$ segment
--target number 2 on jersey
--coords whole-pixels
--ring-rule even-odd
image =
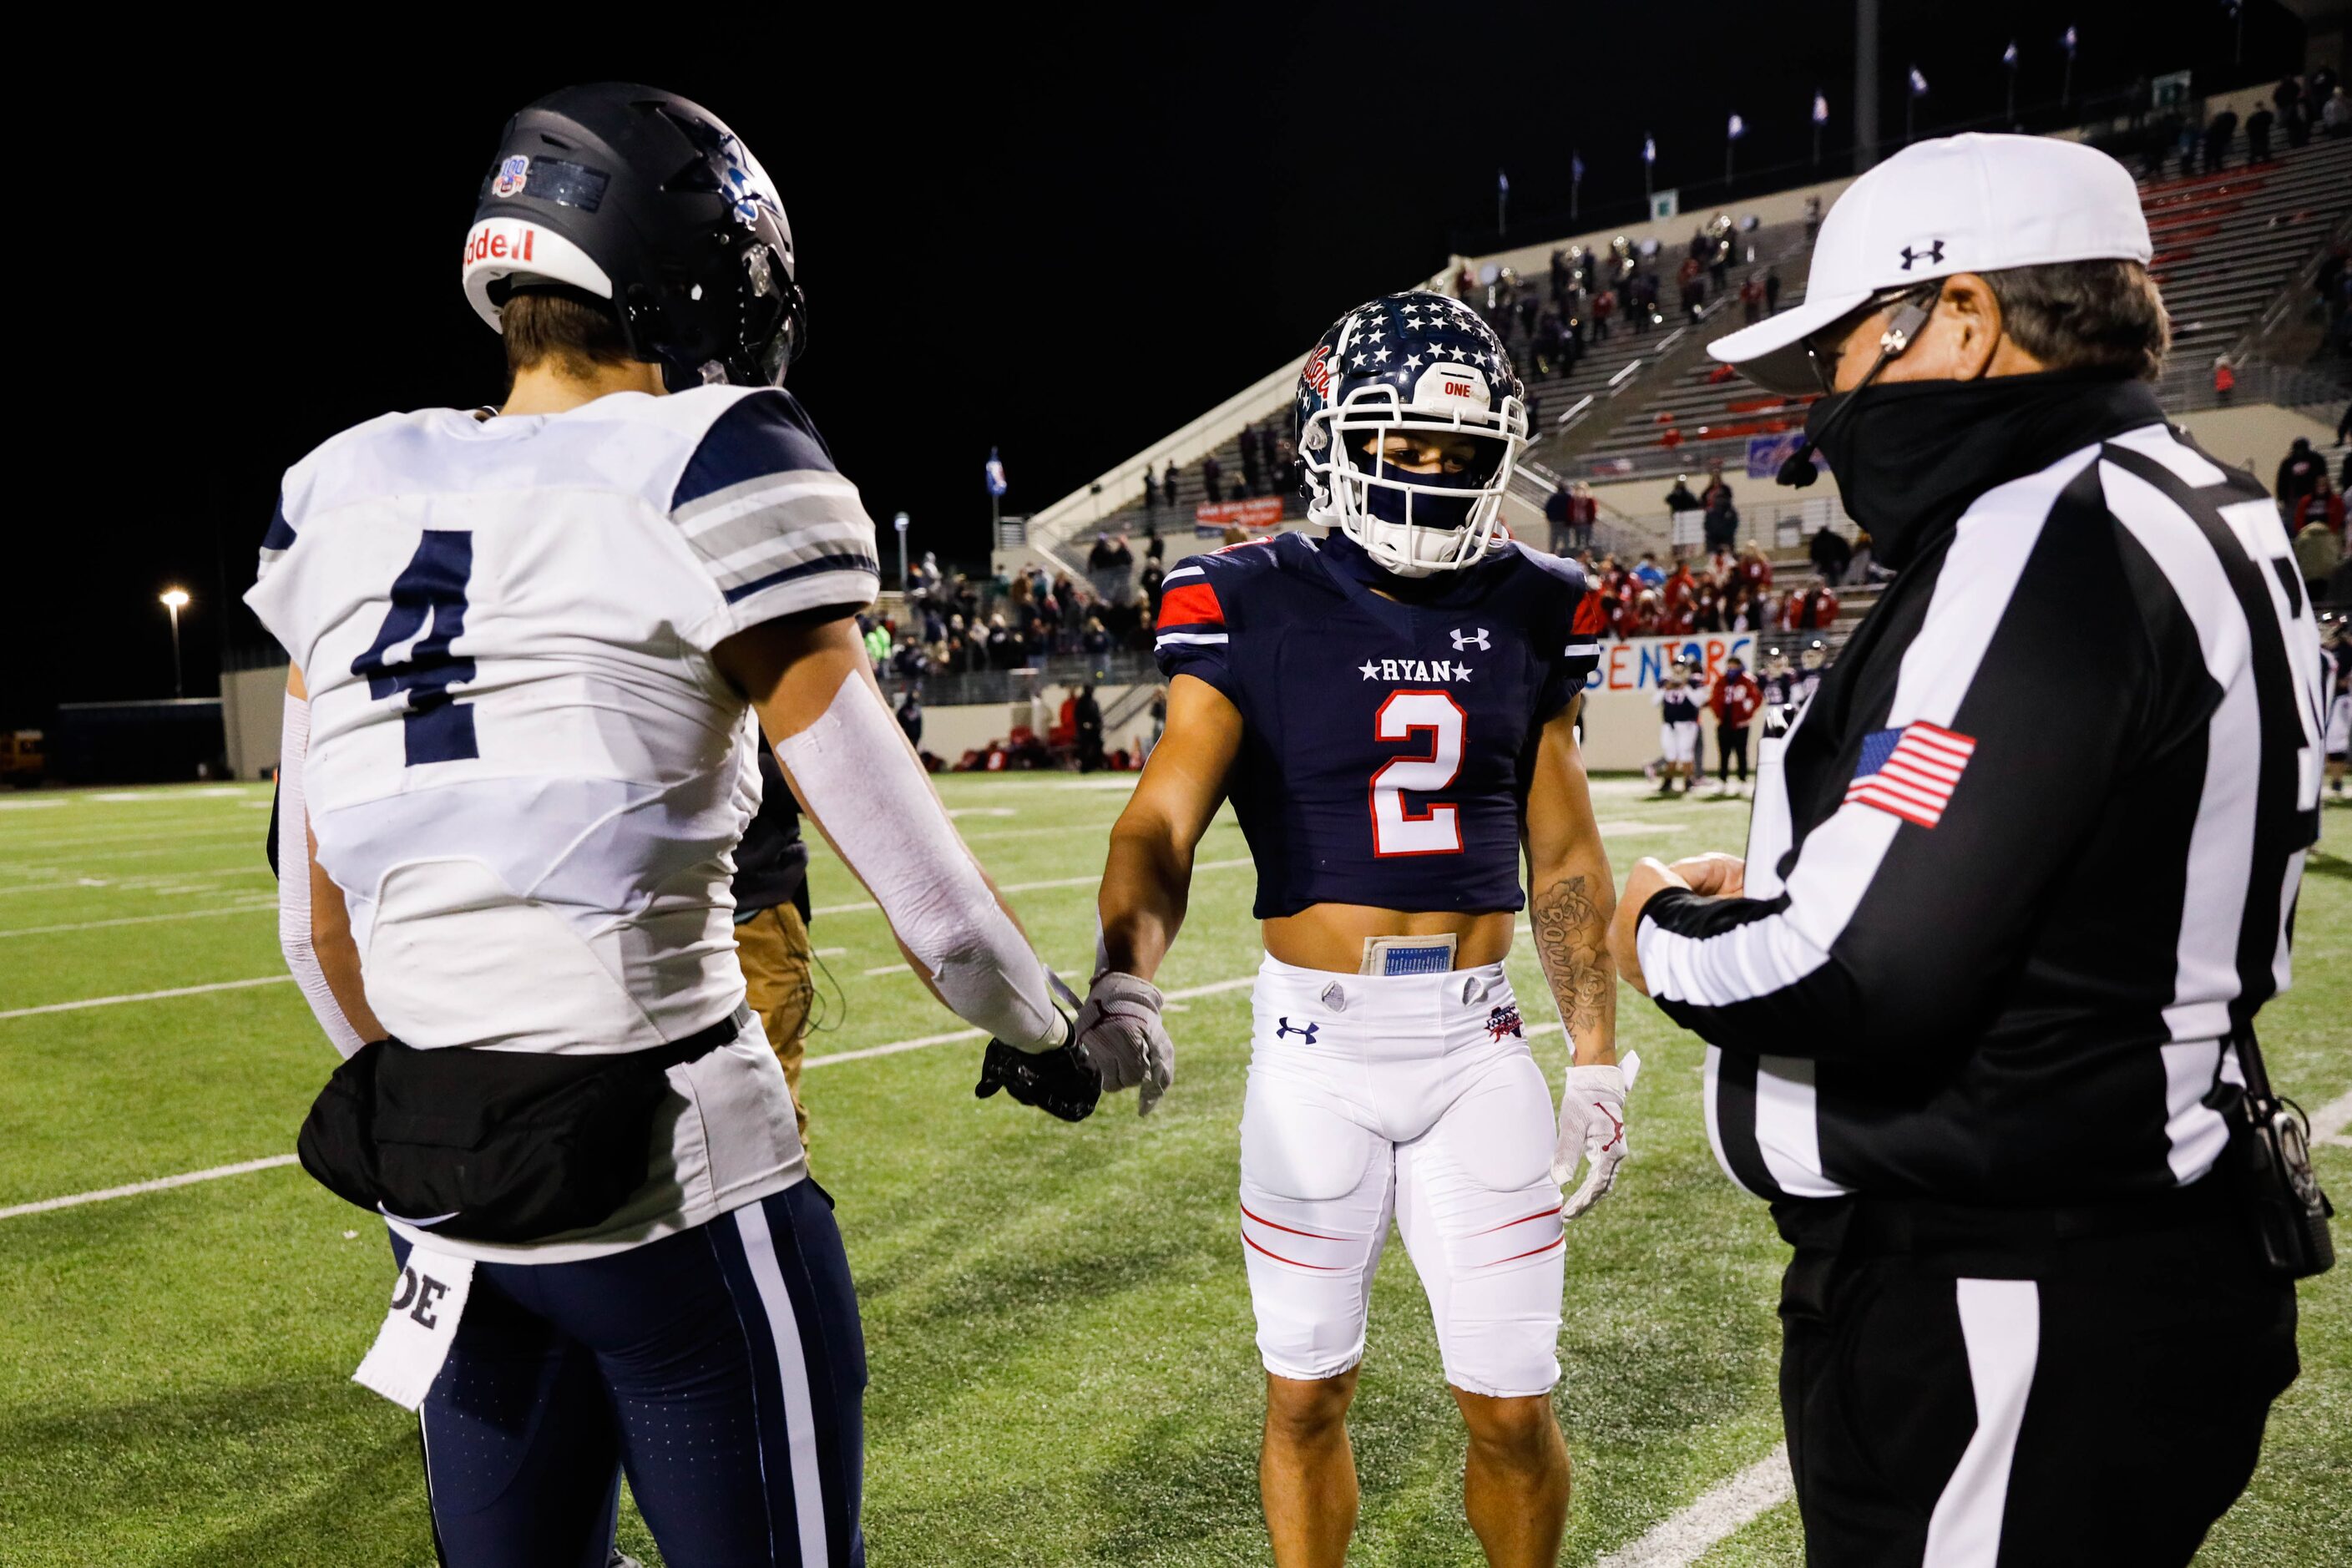
[[[1375,717],[1376,734],[1381,741],[1407,741],[1419,731],[1430,735],[1429,755],[1400,757],[1380,768],[1371,778],[1370,799],[1375,855],[1381,858],[1462,853],[1463,847],[1455,804],[1433,802],[1417,814],[1406,807],[1402,792],[1429,793],[1451,785],[1459,773],[1464,753],[1465,710],[1445,692],[1434,690],[1405,690],[1393,692],[1381,705]]]
[[[367,677],[372,696],[379,700],[406,694],[403,719],[406,766],[478,757],[472,706],[452,700],[449,687],[476,678],[475,660],[450,653],[453,642],[464,633],[472,562],[471,531],[425,530],[415,552],[392,585],[390,608],[371,647],[352,664],[352,674]],[[405,646],[404,658],[392,658]]]

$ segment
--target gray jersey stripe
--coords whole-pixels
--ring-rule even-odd
[[[847,509],[863,510],[856,486],[837,474],[810,471],[762,474],[700,497],[673,510],[669,515],[689,539],[740,512],[758,510],[764,496],[781,501],[806,495],[826,495],[846,503]]]
[[[782,566],[825,554],[854,553],[870,556],[875,553],[875,531],[866,519],[813,519],[791,523],[770,512],[740,521],[746,534],[733,549],[700,551],[714,579],[723,587],[764,575]]]

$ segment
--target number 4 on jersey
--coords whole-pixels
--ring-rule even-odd
[[[1407,789],[1422,795],[1451,785],[1459,773],[1463,759],[1465,713],[1448,693],[1437,690],[1402,690],[1391,693],[1375,714],[1376,735],[1382,741],[1408,741],[1416,732],[1428,732],[1431,750],[1426,757],[1401,757],[1385,764],[1371,778],[1370,798],[1375,855],[1381,858],[1462,853],[1463,847],[1456,805],[1433,802],[1418,814],[1406,808],[1402,794]]]
[[[377,700],[406,694],[404,728],[406,766],[478,757],[472,706],[451,700],[450,686],[475,679],[475,660],[451,654],[452,643],[464,633],[472,562],[471,531],[425,530],[416,551],[391,587],[391,606],[371,647],[352,663],[352,673],[368,678],[371,694]]]

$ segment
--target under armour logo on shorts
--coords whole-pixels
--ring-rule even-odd
[[[1278,1020],[1277,1039],[1296,1033],[1309,1045],[1315,1044],[1318,1025],[1312,1022],[1303,1026],[1295,1027],[1289,1025],[1286,1015]]]

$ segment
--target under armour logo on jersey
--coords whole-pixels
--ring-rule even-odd
[[[1316,1044],[1316,1037],[1319,1026],[1314,1022],[1302,1026],[1295,1027],[1289,1025],[1286,1015],[1278,1020],[1277,1039],[1295,1034],[1298,1035],[1307,1045]]]
[[[1466,636],[1460,628],[1453,629],[1450,634],[1454,648],[1459,651],[1474,646],[1483,651],[1491,648],[1487,629],[1479,626],[1473,634]]]
[[[1902,270],[1910,271],[1916,260],[1926,260],[1932,264],[1940,264],[1944,258],[1944,242],[1939,238],[1931,242],[1930,247],[1924,251],[1915,251],[1913,247],[1906,246],[1901,250]]]

